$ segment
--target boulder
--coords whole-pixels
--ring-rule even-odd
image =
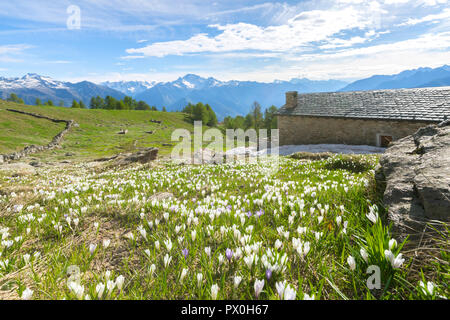
[[[143,164],[148,163],[152,161],[157,159],[157,157],[159,149],[157,148],[146,148],[146,149],[139,151],[135,153],[120,154],[115,158],[116,162],[116,164],[121,165],[125,165],[138,162]]]
[[[450,120],[437,125],[431,125],[420,129],[414,134],[392,143],[380,160],[380,167],[376,175],[377,183],[386,187],[383,196],[384,204],[388,211],[388,219],[394,223],[394,231],[404,235],[420,232],[425,224],[436,220],[450,222]]]
[[[0,155],[0,164],[3,163],[4,163],[4,156],[2,155]]]

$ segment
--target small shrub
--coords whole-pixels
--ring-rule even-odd
[[[372,161],[372,159],[358,155],[336,155],[329,158],[325,161],[325,168],[329,170],[337,170],[341,169],[356,173],[366,172],[370,170],[374,169],[376,162]]]

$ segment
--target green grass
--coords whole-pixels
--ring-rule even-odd
[[[449,272],[448,263],[439,263],[439,277],[420,279],[434,282],[433,294],[424,293],[409,274],[411,259],[404,255],[405,261],[394,268],[384,252],[389,249],[398,258],[404,243],[392,244],[389,228],[384,225],[384,211],[375,206],[377,199],[373,197],[373,170],[379,159],[375,156],[360,156],[360,163],[368,164],[362,172],[329,166],[330,161],[339,162],[339,157],[318,161],[303,161],[281,158],[278,169],[273,173],[270,160],[253,163],[235,163],[220,165],[181,166],[167,163],[151,169],[139,167],[95,173],[81,164],[65,169],[42,169],[39,176],[3,177],[0,187],[4,191],[0,199],[0,230],[2,237],[0,263],[0,298],[19,298],[26,288],[33,291],[32,299],[84,299],[88,295],[92,299],[212,299],[212,285],[218,285],[218,299],[256,299],[254,285],[256,280],[266,280],[258,299],[278,299],[277,284],[284,280],[293,289],[293,298],[302,299],[313,296],[317,299],[434,299],[448,294],[445,276]],[[371,265],[379,266],[381,274],[380,289],[368,289],[366,269]],[[103,285],[113,285],[120,274],[125,279],[122,289],[115,288],[100,297],[95,290]],[[156,200],[151,197],[162,192],[172,192],[173,198]],[[379,216],[375,223],[368,220],[369,211]],[[225,256],[227,247],[235,253],[229,262]],[[234,287],[234,276],[242,277],[240,284]],[[179,281],[184,268],[188,271],[184,281]],[[268,267],[273,270],[270,279],[265,278]],[[84,291],[78,297],[74,283]],[[354,268],[348,263],[350,255],[355,259]],[[361,253],[361,248],[368,253],[367,262]],[[164,244],[169,238],[172,243],[171,249]],[[111,240],[109,246],[103,247],[103,240]],[[182,252],[183,248],[189,250],[186,259]],[[301,254],[308,243],[311,250]],[[201,281],[196,280],[198,273],[202,275]],[[172,260],[166,266],[165,257]],[[210,247],[210,256],[204,250]],[[95,250],[88,249],[95,244]]]
[[[174,129],[181,128],[193,132],[193,126],[185,120],[185,114],[153,111],[126,111],[77,109],[57,107],[37,106],[31,106],[16,104],[0,100],[0,137],[1,141],[0,148],[0,153],[7,153],[17,151],[30,144],[45,144],[50,142],[51,138],[64,128],[63,124],[59,125],[46,120],[34,118],[30,116],[16,114],[3,109],[10,108],[45,115],[56,119],[75,120],[80,126],[71,130],[65,137],[61,149],[34,155],[39,158],[65,159],[64,155],[69,152],[75,153],[76,159],[81,160],[96,158],[116,154],[120,152],[130,152],[145,147],[158,147],[162,155],[170,153],[171,148],[162,144],[171,143],[171,135]],[[117,134],[122,129],[127,129],[128,133],[124,135]],[[150,119],[163,121],[161,124],[150,123]],[[153,134],[145,133],[154,130]]]
[[[54,136],[64,129],[64,124],[53,123],[47,120],[34,118],[16,113],[9,112],[3,109],[3,106],[0,101],[0,154],[10,153],[22,150],[22,149],[28,145],[43,145],[49,143]]]

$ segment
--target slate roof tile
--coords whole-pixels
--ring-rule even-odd
[[[305,94],[299,94],[297,107],[289,109],[285,105],[279,110],[277,114],[282,115],[295,115],[327,117],[399,120],[413,120],[418,121],[423,120],[433,122],[440,122],[446,119],[450,118],[450,87],[437,87],[433,88],[404,89],[346,92],[317,93]]]

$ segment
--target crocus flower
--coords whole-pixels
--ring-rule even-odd
[[[168,251],[170,252],[172,248],[172,241],[169,239],[168,239],[164,241],[164,243]]]
[[[183,255],[185,259],[187,259],[188,253],[188,249],[186,248],[182,250]]]
[[[360,251],[361,256],[367,264],[368,260],[368,255],[367,251],[363,248],[361,248]]]
[[[423,281],[420,281],[420,288],[425,295],[433,295],[435,288],[435,284],[432,282],[428,281],[426,285],[425,284]]]
[[[97,246],[96,244],[90,244],[89,246],[89,250],[92,255],[94,253]]]
[[[400,268],[405,260],[405,259],[402,258],[402,254],[400,253],[396,258],[394,255],[390,250],[385,250],[385,256],[388,261],[390,261],[392,267],[395,268]]]
[[[96,288],[97,298],[101,299],[103,295],[105,289],[105,285],[102,283],[98,283],[100,284],[97,284]]]
[[[201,286],[201,284],[203,280],[203,275],[202,273],[198,273],[197,276],[197,282],[198,286]]]
[[[272,275],[272,271],[271,269],[267,269],[265,273],[267,280],[270,280]]]
[[[289,285],[287,285],[284,291],[284,300],[295,300],[297,293],[295,289]]]
[[[172,257],[167,254],[164,256],[164,264],[166,268],[167,268],[170,263],[172,259]]]
[[[231,260],[233,256],[233,251],[231,249],[227,248],[226,251],[226,259],[227,257],[228,261],[232,261]]]
[[[280,299],[283,299],[284,295],[284,293],[286,285],[286,281],[282,281],[284,282],[276,282],[275,286]]]
[[[224,258],[223,254],[220,254],[218,258],[218,262],[220,266],[223,262],[224,260]]]
[[[234,279],[234,288],[236,289],[239,285],[241,283],[242,277],[240,276],[235,276]]]
[[[265,279],[260,280],[256,279],[258,280],[255,280],[254,287],[256,297],[258,300],[259,295],[261,292],[264,286],[265,281],[263,280]]]
[[[377,222],[378,218],[378,213],[371,208],[369,213],[367,214],[366,215],[366,216],[371,222],[375,224]]]
[[[119,290],[121,290],[123,286],[125,278],[123,277],[125,276],[119,275],[116,279],[115,283]]]
[[[109,239],[104,239],[103,242],[103,246],[104,248],[108,248],[110,244],[111,240]]]
[[[151,275],[153,275],[156,269],[156,265],[154,264],[152,264],[149,269],[150,276]]]
[[[208,257],[212,256],[211,255],[211,248],[209,247],[205,247],[204,250]]]
[[[389,244],[389,249],[391,250],[397,246],[397,241],[394,239],[390,239]]]
[[[349,264],[350,270],[354,271],[356,267],[356,262],[353,256],[349,256],[347,259],[347,263]]]
[[[306,293],[304,293],[303,300],[315,300],[315,296],[313,293],[311,296]]]
[[[213,284],[215,285],[212,285],[211,290],[211,296],[213,300],[216,300],[218,295],[219,288],[217,284]]]
[[[83,286],[76,282],[72,281],[68,283],[68,285],[69,289],[74,293],[76,297],[80,300],[83,298],[84,290],[84,286]]]
[[[21,299],[24,300],[30,300],[33,294],[33,290],[32,290],[28,288],[27,288],[22,292]]]
[[[188,272],[188,269],[187,268],[183,268],[180,276],[180,283],[182,283]]]

